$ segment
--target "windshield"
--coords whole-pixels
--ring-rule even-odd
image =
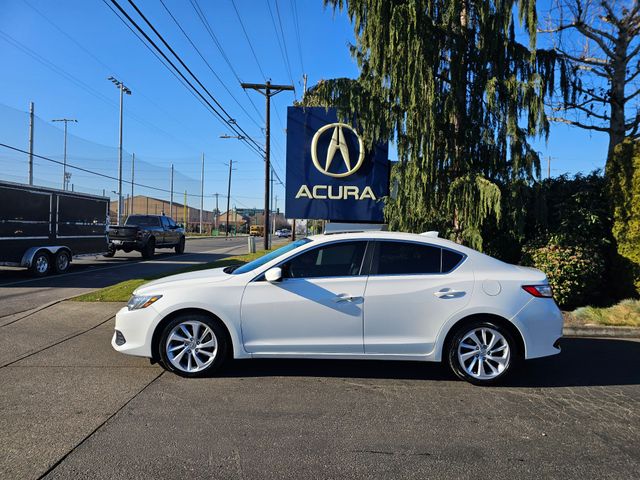
[[[240,274],[249,272],[269,262],[274,259],[283,255],[301,246],[311,242],[307,237],[288,244],[274,251],[256,259],[229,272],[233,274]]]
[[[129,216],[126,221],[124,225],[135,226],[159,226],[159,221],[158,217],[151,216],[137,215]]]

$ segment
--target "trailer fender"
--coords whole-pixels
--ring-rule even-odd
[[[23,256],[21,261],[20,266],[30,268],[34,257],[37,252],[41,250],[45,250],[53,257],[59,250],[63,249],[68,251],[72,258],[72,253],[67,246],[39,246],[37,247],[32,247],[26,250]]]

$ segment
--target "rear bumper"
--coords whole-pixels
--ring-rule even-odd
[[[117,250],[127,249],[134,250],[141,250],[144,246],[143,242],[134,240],[110,239],[109,242],[110,246],[112,246]]]
[[[561,352],[560,341],[562,334],[564,320],[561,312],[553,300],[549,298],[533,298],[512,320],[522,333],[525,345],[525,359],[531,359],[554,355]]]

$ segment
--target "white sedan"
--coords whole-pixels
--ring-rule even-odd
[[[228,358],[314,358],[430,361],[447,363],[457,376],[478,385],[491,384],[503,379],[520,359],[529,359],[558,354],[564,319],[553,299],[545,274],[536,269],[511,265],[429,233],[423,235],[391,232],[363,232],[313,236],[298,240],[242,266],[212,269],[171,276],[142,285],[135,291],[128,304],[118,312],[112,346],[122,353],[152,358],[167,369],[185,377],[206,376],[218,370]]]

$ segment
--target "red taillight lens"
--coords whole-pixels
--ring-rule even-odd
[[[551,287],[548,285],[523,285],[522,288],[530,294],[535,297],[542,298],[552,298],[553,294]]]

